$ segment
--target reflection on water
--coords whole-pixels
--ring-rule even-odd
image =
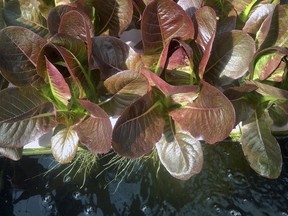
[[[6,159],[0,159],[0,215],[7,216],[14,215],[18,216],[31,215],[61,215],[66,216],[83,215],[154,215],[215,215],[250,216],[273,215],[288,216],[288,140],[280,140],[284,161],[282,174],[278,180],[270,180],[259,176],[250,169],[244,157],[239,144],[229,143],[209,146],[205,145],[205,154],[203,171],[188,181],[181,181],[173,178],[162,168],[158,173],[150,160],[143,162],[142,166],[136,166],[128,177],[119,176],[115,179],[117,169],[111,167],[95,178],[107,162],[104,158],[87,178],[82,188],[83,175],[74,176],[73,172],[67,175],[68,171],[59,174],[65,167],[63,166],[43,175],[46,170],[54,164],[52,156],[34,157],[24,157],[20,162],[13,162]]]

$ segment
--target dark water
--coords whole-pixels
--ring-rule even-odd
[[[7,216],[14,215],[19,216],[30,215],[34,216],[55,215],[71,216],[76,215],[166,215],[194,215],[207,216],[211,215],[254,216],[270,215],[288,216],[288,139],[280,140],[284,161],[282,173],[279,179],[271,180],[258,176],[254,171],[250,169],[244,157],[239,144],[235,143],[226,143],[205,147],[205,159],[203,171],[188,181],[180,181],[173,178],[162,168],[157,172],[151,160],[144,162],[140,165],[136,165],[127,177],[119,176],[115,178],[117,170],[113,167],[109,168],[96,178],[97,174],[103,169],[103,165],[108,162],[103,159],[87,178],[83,186],[83,173],[73,178],[73,174],[66,171],[59,174],[66,166],[62,166],[44,175],[42,174],[55,164],[51,156],[35,157],[37,156],[24,157],[21,161],[13,162],[6,159],[0,159],[0,216]]]

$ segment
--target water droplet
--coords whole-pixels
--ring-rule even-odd
[[[151,213],[152,213],[150,208],[145,205],[144,205],[141,210],[142,210],[142,212],[146,215],[151,215]]]
[[[43,198],[43,203],[45,203],[46,204],[51,202],[52,200],[52,196],[50,194],[46,194]]]
[[[51,210],[53,209],[53,205],[52,204],[47,207],[47,208]]]
[[[65,175],[63,179],[63,182],[66,183],[70,182],[71,181],[71,177],[66,175]]]
[[[84,213],[88,215],[93,213],[93,207],[89,205],[87,205],[84,209]]]
[[[81,193],[78,191],[74,191],[72,195],[74,199],[79,200],[80,199]]]
[[[48,189],[50,188],[50,184],[48,182],[45,184],[45,188]]]
[[[230,210],[229,214],[230,212],[230,215],[235,216],[242,216],[242,215],[239,211],[235,210]]]
[[[217,213],[220,213],[221,210],[217,204],[216,203],[213,207]]]

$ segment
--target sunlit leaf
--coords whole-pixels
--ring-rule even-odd
[[[67,106],[71,97],[71,93],[69,87],[61,73],[58,70],[45,56],[47,71],[47,75],[48,81],[50,85],[51,91],[53,95],[56,99],[61,101],[63,104]]]
[[[79,139],[77,134],[76,131],[74,131],[72,127],[67,127],[60,125],[55,129],[55,130],[53,135],[51,139],[51,147],[52,153],[54,157],[59,163],[63,164],[71,162],[75,156],[77,151]]]
[[[94,33],[94,31],[92,23],[88,15],[79,12],[75,10],[73,10],[66,13],[61,17],[61,21],[59,27],[58,32],[81,40],[86,42],[87,46],[88,53],[88,58],[90,58],[92,51],[92,41],[91,39]]]
[[[112,142],[112,126],[108,116],[106,112],[97,105],[87,100],[78,100],[82,107],[83,107],[88,111],[89,115],[81,122],[74,128],[77,133],[81,144],[85,145],[88,149],[94,153],[106,153],[110,151]]]
[[[177,3],[178,5],[182,7],[185,12],[191,17],[193,16],[198,9],[202,7],[204,1],[202,0],[179,0]]]
[[[261,116],[255,112],[252,118],[247,121],[248,122],[243,122],[241,141],[243,151],[252,168],[258,173],[262,176],[273,179],[278,178],[281,172],[282,166],[282,156],[280,147],[277,141],[271,132],[272,121],[266,110]]]
[[[201,83],[200,90],[198,97],[191,103],[189,103],[184,106],[171,111],[170,116],[179,124],[182,129],[190,132],[192,136],[198,139],[202,139],[211,144],[221,141],[228,137],[235,125],[235,112],[233,106],[229,100],[217,89],[206,82],[202,81]]]
[[[155,102],[152,96],[152,92],[150,91],[143,97],[138,100],[130,106],[126,108],[117,121],[113,131],[113,135],[112,146],[115,151],[119,154],[126,157],[131,158],[136,158],[144,155],[150,152],[154,146],[161,138],[162,133],[164,129],[165,119],[164,121],[162,110],[163,108],[160,102]]]
[[[35,33],[29,30],[22,27],[8,27],[1,30],[0,33],[0,69],[3,76],[10,82],[14,85],[19,86],[25,86],[30,85],[34,82],[40,78],[36,71],[36,66],[38,55],[42,47],[46,44],[46,40],[42,38]]]
[[[260,29],[256,37],[256,43],[257,47],[261,49],[261,50],[272,46],[287,47],[288,47],[288,39],[287,41],[288,33],[288,29],[287,25],[288,19],[288,4],[283,4],[285,5],[277,5],[275,8],[274,12],[269,15],[262,24]]]
[[[211,8],[206,6],[198,10],[195,14],[196,19],[198,28],[198,33],[196,38],[196,42],[200,47],[202,52],[202,56],[201,60],[199,64],[199,77],[203,77],[204,72],[210,56],[214,39],[215,38],[217,22],[216,18],[216,14],[214,10]]]
[[[256,34],[260,28],[264,20],[274,11],[275,7],[275,5],[273,4],[264,4],[259,7],[254,11],[246,22],[243,28],[243,32],[244,31],[251,34],[256,35]]]
[[[43,73],[46,69],[46,64],[45,60],[44,55],[48,57],[50,62],[51,61],[56,59],[55,55],[59,55],[60,61],[66,62],[65,63],[65,65],[68,71],[68,72],[77,86],[78,86],[80,95],[79,97],[82,98],[85,96],[85,92],[83,92],[92,86],[91,81],[89,77],[87,77],[86,70],[89,70],[84,65],[84,63],[80,62],[81,58],[81,57],[86,50],[85,49],[81,44],[79,44],[75,43],[72,50],[75,54],[73,53],[69,50],[64,47],[60,46],[57,46],[53,44],[47,44],[41,51],[40,56],[37,63],[37,71],[42,77],[46,77],[45,73]],[[57,36],[57,42],[67,37],[60,39]],[[82,60],[85,61],[85,53],[84,55]],[[65,45],[65,46],[69,46],[69,43]],[[79,49],[77,53],[77,48],[79,48]],[[91,93],[95,93],[93,90]],[[51,54],[51,59],[50,57]],[[76,57],[79,56],[78,58]]]
[[[122,71],[110,77],[104,81],[104,85],[107,91],[108,96],[111,95],[107,102],[101,105],[110,115],[120,115],[124,109],[134,102],[142,96],[146,94],[148,90],[148,83],[146,79],[138,73],[133,71],[125,70],[127,71]]]
[[[172,125],[168,125],[165,130],[160,141],[156,143],[156,147],[159,158],[162,164],[173,177],[183,180],[188,180],[192,176],[200,172],[202,168],[203,162],[203,154],[201,145],[199,141],[192,136],[189,132],[181,130],[179,127],[173,128],[171,129]]]
[[[141,70],[141,74],[145,76],[148,80],[150,86],[155,86],[166,95],[167,95],[172,91],[173,87],[173,86],[164,81],[164,80],[157,75],[152,72],[149,70],[145,68],[144,68]]]
[[[210,58],[207,65],[205,70],[204,79],[215,85],[221,85],[219,86],[230,84],[232,80],[238,79],[244,75],[248,70],[249,64],[254,54],[255,50],[255,45],[254,41],[248,34],[241,31],[234,30],[236,31],[222,33],[216,36],[214,42]]]
[[[92,2],[95,9],[95,14],[96,18],[95,22],[95,26],[97,34],[99,34],[103,32],[107,32],[110,35],[115,36],[119,36],[128,26],[131,22],[133,13],[133,7],[132,0],[96,0]]]
[[[260,80],[264,80],[268,78],[279,66],[283,58],[288,55],[288,49],[279,47],[270,47],[268,48],[263,50],[259,52],[255,55],[253,60],[251,63],[251,69],[250,67],[251,74],[251,78],[255,80],[259,79]]]
[[[169,43],[170,39],[176,38],[182,40],[188,40],[194,38],[194,27],[192,22],[190,18],[181,7],[171,0],[156,0],[149,3],[146,7],[144,11],[142,20],[141,25],[142,35],[142,39],[144,47],[144,53],[148,55],[160,54],[164,46]]]
[[[39,2],[34,0],[27,0],[23,1],[13,0],[11,1],[6,1],[5,6],[3,10],[3,18],[8,26],[19,26],[24,27],[31,30],[32,31],[43,37],[45,37],[49,36],[49,32],[47,26],[46,20],[42,15],[38,7],[39,6]]]
[[[39,10],[43,17],[46,17],[44,18],[48,19],[48,16],[51,9],[55,7],[55,1],[47,0],[38,0],[39,4],[38,9],[39,7]]]
[[[251,81],[247,83],[252,83],[256,85],[258,87],[257,90],[258,93],[264,96],[267,96],[276,99],[287,100],[288,96],[288,91],[286,90],[263,83],[255,81]]]
[[[12,160],[17,161],[21,159],[22,155],[23,148],[6,148],[0,147],[0,156],[3,156]]]
[[[0,146],[3,147],[15,148],[16,147],[21,147],[37,139],[41,136],[49,131],[55,125],[54,118],[54,109],[53,105],[49,102],[36,91],[32,88],[23,89],[13,88],[8,88],[0,91]]]

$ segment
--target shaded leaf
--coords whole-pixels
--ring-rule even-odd
[[[163,48],[171,39],[176,38],[182,40],[188,40],[194,38],[194,27],[192,22],[190,18],[181,7],[171,0],[156,0],[149,3],[146,7],[144,11],[142,20],[141,24],[142,34],[142,39],[144,47],[144,53],[147,55],[160,54]]]
[[[1,74],[1,70],[0,73],[0,90],[4,89],[8,87],[9,83]]]
[[[163,56],[163,52],[160,62],[160,67],[162,67],[165,71],[164,78],[165,76],[165,81],[173,85],[193,85],[196,80],[196,76],[193,72],[194,67],[193,60],[193,51],[191,47],[183,42],[177,41],[172,39],[168,46],[164,47],[164,53],[167,48],[169,50],[167,51],[169,55],[165,56]],[[167,58],[165,62],[164,63],[165,57]],[[160,75],[160,71],[157,73]]]
[[[160,141],[156,143],[156,147],[159,158],[162,164],[173,177],[183,180],[187,180],[194,175],[198,173],[202,170],[203,160],[203,154],[201,145],[199,141],[192,136],[189,132],[181,130],[180,128],[173,129],[170,124],[165,130]]]
[[[104,81],[104,85],[107,91],[108,96],[111,95],[107,101],[101,105],[109,114],[113,116],[116,115],[120,115],[124,109],[134,102],[142,96],[146,94],[148,90],[148,84],[147,79],[136,72],[125,70],[127,71],[122,71],[110,77]]]
[[[65,105],[67,106],[71,97],[71,93],[69,87],[61,73],[58,70],[45,56],[47,71],[47,75],[48,81],[50,85],[51,91],[53,95],[56,99],[60,101]]]
[[[120,71],[128,69],[134,71],[139,71],[143,65],[140,54],[137,53],[125,43],[121,40],[114,37],[108,36],[100,36],[92,38],[92,43],[93,45],[92,52],[96,65],[103,73],[106,78]]]
[[[126,157],[131,158],[136,158],[144,155],[150,152],[153,148],[156,142],[160,141],[164,127],[165,121],[163,117],[163,108],[161,103],[154,101],[151,90],[144,96],[135,102],[130,106],[126,108],[117,121],[113,131],[112,144],[113,149],[119,154]]]
[[[88,111],[89,115],[74,128],[78,135],[81,144],[85,145],[88,149],[94,153],[106,153],[110,151],[112,142],[112,126],[108,116],[106,112],[97,105],[87,100],[78,100],[82,107],[83,107]]]
[[[3,156],[12,160],[17,161],[21,159],[22,155],[23,148],[6,148],[0,147],[0,156]]]
[[[84,41],[81,40],[76,38],[69,35],[59,33],[55,35],[50,39],[51,44],[50,42],[49,46],[57,45],[53,47],[57,50],[57,47],[60,46],[68,50],[75,56],[77,60],[83,64],[87,64],[88,62],[88,51],[87,46]],[[58,50],[61,55],[61,49],[60,51]]]
[[[58,31],[60,24],[62,16],[66,13],[72,10],[76,10],[77,8],[75,4],[69,4],[64,5],[60,5],[56,7],[51,9],[48,16],[47,22],[48,28],[50,32],[51,35],[54,35],[59,32]]]
[[[275,101],[272,106],[268,108],[269,115],[273,121],[273,126],[280,127],[281,127],[287,124],[288,122],[288,100],[284,100],[286,101]]]
[[[237,18],[238,14],[236,12],[234,8],[232,8],[228,14],[217,22],[217,34],[219,34],[225,32],[230,32],[236,29]]]
[[[119,36],[128,26],[131,22],[133,13],[133,7],[132,0],[96,0],[92,2],[95,9],[95,17],[96,15],[95,24],[95,29],[98,35],[99,33],[106,32],[112,36]]]
[[[20,27],[8,27],[1,30],[0,33],[0,68],[1,72],[5,79],[6,79],[14,85],[19,86],[30,86],[34,82],[40,78],[36,71],[36,66],[38,55],[42,47],[46,44],[46,40],[42,38],[35,33],[27,29]]]
[[[3,147],[15,148],[16,147],[21,147],[37,139],[41,136],[49,131],[55,125],[54,116],[54,109],[53,105],[49,102],[36,91],[32,88],[21,89],[15,88],[7,88],[0,92],[0,137],[0,146]]]
[[[77,151],[79,139],[77,133],[71,128],[73,127],[68,127],[61,125],[60,125],[55,128],[54,133],[51,139],[51,147],[52,153],[54,157],[59,163],[63,164],[71,162],[75,156]]]
[[[249,64],[254,54],[255,50],[255,45],[254,41],[248,34],[241,31],[235,31],[222,33],[216,36],[214,42],[211,54],[204,75],[204,79],[216,85],[221,85],[219,86],[230,84],[232,80],[238,79],[244,75],[248,70]]]
[[[282,156],[280,147],[277,141],[271,133],[272,120],[266,110],[261,116],[255,112],[252,118],[250,118],[247,122],[243,122],[241,141],[243,152],[250,164],[251,168],[255,170],[259,175],[269,178],[278,178],[281,172],[282,166]]]
[[[171,111],[170,116],[179,124],[182,129],[190,132],[192,136],[198,139],[202,139],[211,144],[221,141],[228,137],[235,125],[235,112],[233,106],[229,100],[217,89],[206,82],[202,81],[201,83],[200,90],[198,97],[193,102],[188,104],[184,106]]]

